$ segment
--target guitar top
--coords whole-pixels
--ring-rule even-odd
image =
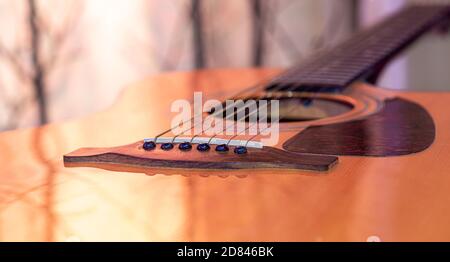
[[[0,134],[0,241],[114,241],[119,240],[148,241],[365,241],[374,237],[383,241],[450,241],[450,193],[450,164],[446,159],[450,157],[450,114],[446,113],[450,98],[450,92],[405,92],[389,91],[372,84],[385,64],[420,36],[450,17],[450,6],[434,6],[430,7],[411,7],[331,50],[324,51],[302,64],[285,71],[269,69],[250,69],[208,70],[180,73],[169,73],[150,77],[126,88],[111,108],[78,120]],[[274,114],[266,120],[268,125],[254,135],[244,133],[252,128],[251,111],[244,110],[243,133],[212,135],[206,131],[175,133],[172,123],[174,101],[181,100],[195,103],[194,92],[202,92],[204,102],[213,99],[221,103],[230,98],[246,101],[256,99],[256,108],[261,109],[261,101],[279,100],[278,135],[275,143],[265,142],[268,135],[263,132],[273,126]],[[202,119],[229,119],[220,111],[208,109],[199,113]],[[230,122],[235,126],[240,120],[235,118],[237,107]]]

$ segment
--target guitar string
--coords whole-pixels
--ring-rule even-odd
[[[282,90],[287,86],[279,83],[279,86],[274,90],[270,90],[267,94],[254,98],[257,99],[268,98],[272,98],[272,93],[280,92],[281,91],[287,93],[293,92],[300,87],[295,85],[286,90]],[[314,72],[314,70],[321,66],[321,62],[325,59],[329,58],[325,55],[311,64],[304,66],[309,66],[306,71],[302,72],[301,75],[302,77],[306,77]],[[234,121],[232,125],[227,125],[225,129],[221,129],[226,133],[230,127],[234,128],[234,123],[251,116],[259,111],[262,107],[257,106],[257,109],[248,113]],[[308,87],[303,87],[304,91],[302,92],[297,92],[295,93],[304,94],[309,93],[313,89],[318,89],[314,91],[319,93],[327,87],[320,87],[318,88],[306,86]],[[236,101],[233,104],[218,112],[211,115],[212,118],[220,114],[222,114],[228,109],[236,104]],[[192,127],[188,129],[183,131],[179,134],[174,137],[171,142],[173,143],[177,137],[195,128],[199,124],[197,124]],[[226,120],[237,115],[240,111],[245,110],[245,107],[236,111],[231,115],[227,115],[225,119]],[[190,139],[189,143],[192,143],[194,139],[203,133],[212,128],[210,127],[195,135]],[[210,144],[213,139],[219,135],[217,133],[208,139],[207,144]],[[250,124],[246,129],[241,132],[233,137],[233,138],[238,136],[242,133],[251,128]],[[245,101],[253,97],[253,95],[251,95],[241,99]],[[227,146],[231,141],[233,139],[228,139]],[[258,94],[261,90],[254,92],[253,94]],[[311,96],[308,98],[312,99],[317,96]],[[280,94],[278,98],[283,98],[282,94]],[[193,121],[191,119],[186,122]],[[265,107],[266,109],[267,105],[266,103]],[[167,132],[169,132],[173,129],[171,129]],[[247,141],[246,145],[249,143]],[[298,75],[295,77],[299,77]]]
[[[220,131],[224,133],[217,133],[211,136],[206,144],[210,144],[213,139],[222,134],[226,134],[229,129],[232,128],[234,129],[236,123],[258,112],[262,108],[256,105],[256,109],[253,111],[251,111],[233,121],[231,125],[227,124],[226,123],[225,127]],[[272,93],[279,92],[287,86],[281,84],[276,90],[272,90],[266,94],[254,98],[260,101],[264,98],[272,98]],[[245,105],[244,107],[233,111],[234,113],[230,115],[226,114],[225,121],[230,120],[236,117],[241,112],[246,109]],[[192,143],[195,138],[209,130],[213,128],[212,125],[206,129],[202,130],[203,131],[195,135],[190,139],[189,143]],[[292,92],[300,86],[294,86],[285,90],[281,91],[287,93]],[[312,87],[304,87],[304,92],[297,92],[301,94],[308,93]],[[195,128],[195,126],[185,131],[181,134],[183,134]],[[316,92],[320,93],[323,88],[318,88]],[[241,100],[245,101],[253,97],[248,97]],[[277,98],[283,98],[282,94],[279,94]],[[227,111],[223,110],[219,112],[222,114]],[[267,104],[266,104],[263,108],[267,108]],[[231,140],[226,143],[227,146]],[[249,129],[247,128],[245,131]]]
[[[257,90],[246,97],[239,99],[244,101],[253,98],[259,99],[265,96],[253,97],[262,91],[260,87],[268,87],[267,82],[272,83],[276,82],[276,80],[281,77],[279,76],[273,79],[268,81],[264,81],[254,87]],[[321,54],[316,55],[317,59],[310,58],[304,63],[299,66],[311,66],[314,68],[318,66],[318,63],[320,67],[320,62],[327,58],[326,54],[321,53]],[[225,112],[230,108],[236,106],[237,101],[232,104],[221,110],[210,115],[211,117],[215,117]],[[172,139],[172,144],[176,138],[185,133],[192,130],[200,124],[198,123],[193,126],[183,131],[178,134]],[[282,73],[281,76],[285,75],[289,75],[297,70],[299,70],[298,66],[287,70]],[[284,84],[280,84],[276,90],[271,90],[266,94],[270,94],[276,92],[286,87]],[[210,128],[203,130],[199,134],[195,134],[190,141],[190,143],[197,137],[204,132],[210,129]],[[191,119],[181,123],[182,125],[195,119],[194,115]],[[173,130],[172,128],[164,132],[163,135]],[[309,68],[306,72],[309,73],[314,69]],[[230,99],[236,100],[233,98],[240,98],[235,96]],[[196,116],[202,116],[203,112]],[[240,93],[244,93],[248,90],[243,90],[245,91]],[[305,72],[300,73],[305,75]],[[238,110],[237,114],[239,112],[242,110]],[[212,138],[207,142],[209,143]],[[156,136],[160,137],[161,135]]]
[[[254,139],[260,135],[261,134],[257,134],[251,137],[246,142],[244,146],[246,147],[250,141],[251,142]],[[268,127],[270,126],[267,127],[262,130],[260,130],[260,133],[263,132],[271,127],[272,126]],[[428,18],[425,15],[420,18],[423,20],[425,20]],[[415,31],[417,30],[413,30],[413,32]],[[281,118],[279,121],[282,120]],[[370,37],[367,38],[370,39]],[[358,51],[361,52],[361,50]],[[232,139],[231,137],[230,141]],[[423,22],[425,21],[421,21]],[[410,34],[412,34],[411,32]],[[367,40],[366,38],[365,40]],[[243,132],[245,132],[244,130]]]
[[[254,86],[239,92],[236,94],[231,98],[229,99],[233,99],[242,94],[249,91],[254,89],[258,89],[262,84],[261,82],[260,84],[254,85]],[[155,142],[160,137],[172,131],[176,127],[172,127],[162,132],[155,136]],[[194,120],[197,117],[202,115],[203,113],[202,111],[202,113],[195,115],[191,118],[179,124],[179,125],[183,125]],[[256,91],[251,94],[255,94],[259,91]],[[188,131],[187,129],[186,131],[182,131],[184,132]]]
[[[223,109],[210,115],[210,117],[215,117],[225,112],[229,109],[231,108],[235,108],[236,104],[239,100],[245,101],[251,98],[260,99],[266,97],[264,96],[255,97],[255,95],[261,92],[262,91],[261,87],[265,87],[268,85],[261,84],[257,84],[259,85],[255,85],[252,89],[257,89],[256,91],[245,97],[238,100],[236,100],[230,105],[229,105]],[[176,138],[189,131],[190,131],[202,123],[198,123],[181,132],[173,137],[171,142],[173,143],[174,142]],[[203,111],[202,113],[196,115],[190,119],[185,121],[178,125],[182,125],[185,124],[194,120],[196,116],[198,117],[199,116],[203,118],[201,115],[203,115]],[[194,139],[204,132],[212,128],[213,127],[210,127],[197,134],[194,133],[194,136],[191,138],[190,143],[192,143],[193,139]],[[281,84],[280,84],[278,88],[275,90],[270,90],[267,94],[273,93],[285,88],[285,86]],[[172,131],[174,128],[170,128],[162,133],[155,137],[155,140],[163,135],[168,133]],[[242,109],[239,109],[236,113],[232,115],[228,115],[227,118],[232,117],[239,112],[240,112],[246,108]],[[248,89],[243,92],[239,93],[244,93],[249,90]],[[236,94],[234,98],[238,98]],[[209,140],[208,143],[210,142]]]
[[[257,105],[255,110],[248,113],[241,117],[234,120],[232,124],[231,125],[227,125],[225,130],[221,130],[223,131],[225,135],[230,128],[231,128],[235,129],[236,125],[238,122],[246,119],[257,113],[262,109],[263,110],[267,109],[267,107],[269,103],[266,103],[262,108],[258,105]],[[252,127],[258,124],[257,123],[253,124],[249,122],[246,128],[237,134],[232,136],[233,137],[229,138],[225,144],[228,145],[232,142],[232,140],[251,128]],[[283,90],[282,92],[290,93],[294,91],[294,90],[299,87],[295,86],[285,91]],[[300,95],[309,93],[309,91],[313,88],[309,87],[304,88],[308,91],[298,92]],[[210,143],[211,142],[213,138],[217,137],[219,134],[215,134],[209,139],[208,143]],[[319,88],[314,92],[320,93],[323,89],[324,88]],[[279,94],[277,98],[279,99],[284,97],[283,94]],[[318,95],[314,96],[310,96],[310,98],[314,98]],[[262,96],[261,98],[267,98],[266,96]],[[231,116],[236,116],[236,113]],[[290,95],[287,96],[290,97]],[[245,144],[248,145],[248,143]],[[257,100],[260,101],[262,100]],[[291,112],[290,110],[289,113]]]
[[[305,63],[300,65],[307,69],[296,75],[297,78],[302,77],[307,77],[312,74],[317,68],[322,66],[322,61],[329,59],[329,53],[323,52],[309,58]],[[262,90],[259,90],[251,95],[241,99],[242,100],[247,100],[250,98],[254,98],[258,99],[271,97],[271,93],[280,92],[280,91],[288,93],[293,91],[302,86],[295,85],[290,88],[286,90],[281,90],[286,88],[286,84],[280,83],[275,90],[271,89],[265,94],[258,97],[253,97],[253,94],[257,94]],[[302,88],[306,91],[297,93],[308,93],[312,89],[318,89],[314,91],[318,93],[328,87],[318,87],[320,88],[306,86]],[[185,133],[195,128],[198,124],[194,125],[194,126],[183,131],[172,139],[172,144],[176,138]],[[282,75],[288,75],[293,72],[300,69],[297,66],[285,71]],[[218,114],[222,114],[228,109],[236,104],[236,102],[231,105],[220,111],[211,115],[212,116],[217,116]],[[195,135],[189,140],[190,144],[197,137],[206,131],[213,127],[210,127]],[[225,120],[230,119],[228,118],[233,117],[240,112],[245,109],[245,107],[237,110],[234,114],[226,116]],[[250,112],[239,119],[238,121],[251,115],[255,113],[259,110],[259,106],[258,109],[254,111]],[[218,134],[213,135],[207,143],[209,144],[213,138],[217,137]],[[269,81],[274,83],[279,77]],[[231,127],[227,127],[226,129],[221,131],[226,131]],[[262,85],[265,86],[271,86],[269,85]]]
[[[327,51],[331,50],[325,50],[320,53],[314,56],[313,56],[304,63],[300,64],[300,68],[297,66],[285,71],[284,73],[270,81],[272,83],[279,79],[290,75],[290,73],[300,69],[301,71],[303,65],[307,70],[295,76],[297,79],[303,77],[313,74],[313,70],[318,66],[321,66],[321,62],[325,59],[330,59],[330,55]],[[360,52],[364,50],[360,50],[365,40],[370,39],[373,34],[367,34],[367,32],[361,32],[361,35],[356,36],[360,44],[357,44],[356,49]],[[255,94],[259,93],[261,85],[266,86],[268,85],[259,84],[251,88],[257,90],[247,97],[242,99],[243,100],[249,99]],[[354,44],[355,38],[349,39],[350,41],[345,42],[336,48],[339,49],[347,47],[350,45]],[[270,98],[270,93],[277,92],[286,87],[285,85],[279,84],[278,88],[274,90],[273,89],[268,91],[269,96]],[[236,103],[235,103],[218,112],[212,114],[211,116],[216,116],[223,113],[223,112],[231,107],[235,106]],[[194,128],[199,125],[197,124],[187,130],[183,131],[172,139],[172,143],[179,136]],[[173,130],[175,128],[171,128],[156,136],[155,140],[165,134]],[[194,134],[194,137],[189,141],[192,142],[194,138],[208,130],[202,130],[202,132],[198,134]],[[181,125],[191,121],[195,119],[195,115],[190,119],[183,122]],[[250,89],[246,89],[234,96],[235,97],[239,95],[248,91]],[[286,92],[293,92],[292,88],[282,91]],[[258,99],[269,97],[267,96],[260,96]],[[322,88],[318,88],[317,93],[321,92]],[[233,116],[242,110],[238,110],[235,114],[230,116]],[[212,141],[213,136],[208,142],[208,143]],[[298,88],[298,86],[294,86],[293,89]],[[255,113],[255,110],[249,114]],[[196,115],[197,116],[202,115],[203,113]],[[249,117],[247,115],[243,117]],[[304,91],[305,93],[309,91]],[[229,126],[226,130],[224,131],[228,130]],[[235,136],[236,138],[239,134]],[[313,62],[310,61],[313,60]]]
[[[268,104],[267,102],[263,107],[259,107],[257,104],[257,108],[253,111],[249,112],[243,116],[234,120],[231,125],[227,125],[225,129],[221,131],[226,133],[231,128],[235,129],[235,123],[245,119],[253,115],[263,109],[267,108]],[[328,87],[322,87],[318,88],[312,87],[304,87],[305,91],[301,92],[295,92],[301,95],[304,94],[308,94],[311,89],[318,89],[313,91],[317,93],[316,95],[310,95],[305,98],[312,99],[316,98],[321,91]],[[229,145],[232,141],[232,140],[251,128],[252,127],[258,124],[258,123],[253,124],[249,123],[247,127],[239,133],[233,136],[227,140],[226,145]],[[293,93],[298,86],[294,86],[282,91],[283,92],[288,93],[288,97],[291,98]],[[217,137],[220,134],[215,134],[209,139],[208,144],[210,144],[213,138]],[[289,109],[288,113],[292,113],[296,108],[294,108],[290,110]],[[283,94],[278,94],[279,98],[283,98]],[[239,112],[237,112],[233,114],[230,116],[233,117]],[[210,127],[202,131],[204,132],[213,127]],[[189,141],[192,143],[193,140],[197,135]],[[267,96],[261,96],[260,98],[267,98]],[[248,145],[249,141],[247,141],[245,145],[246,146]],[[231,118],[228,115],[226,119]],[[286,119],[284,118],[280,118],[279,120]],[[268,129],[266,127],[263,131]]]
[[[299,76],[298,74],[295,76],[297,79],[303,77],[307,77],[314,73],[313,71],[322,65],[323,60],[327,60],[330,59],[330,54],[326,51],[330,51],[335,54],[337,50],[347,48],[352,45],[353,45],[353,53],[356,53],[355,50],[356,49],[358,53],[363,51],[362,49],[364,46],[365,42],[373,37],[373,34],[369,34],[367,31],[363,31],[354,37],[341,44],[332,50],[324,50],[313,56],[307,59],[306,63],[295,66],[289,70],[285,71],[282,75],[275,78],[270,82],[276,82],[276,80],[284,78],[297,70],[302,69],[301,66],[307,67],[307,70],[302,72]],[[173,142],[175,138],[195,128],[199,124],[197,124],[192,127],[182,132],[176,136],[172,141]],[[279,91],[287,86],[281,84],[277,90],[270,90],[268,94]],[[235,103],[222,110],[211,116],[217,116],[218,114],[222,114],[227,109],[235,105]],[[203,131],[198,134],[194,134],[194,135],[190,142],[204,132],[212,128],[211,127]],[[242,109],[236,111],[234,115],[228,116],[225,119],[232,117],[242,111]],[[324,88],[319,88],[314,92],[320,93]],[[231,126],[226,129],[221,131],[227,131],[231,127],[235,126]],[[282,90],[288,92],[295,91],[293,90]],[[210,141],[218,135],[214,135],[209,141]],[[259,99],[266,97],[268,95],[259,97]],[[250,98],[251,96],[243,99],[244,100]],[[309,92],[308,88],[307,90],[303,92]],[[358,40],[357,45],[354,44]],[[295,89],[299,86],[294,86]],[[384,28],[378,28],[379,30]],[[255,112],[249,113],[251,114]]]
[[[203,115],[203,111],[201,114],[195,115],[190,119],[178,124],[178,126],[183,125],[194,120],[195,120],[196,116],[201,116]],[[155,143],[157,139],[163,135],[168,133],[172,131],[175,127],[173,127],[169,129],[164,131],[156,136],[155,137]],[[246,98],[243,99],[247,99],[260,91],[258,87],[259,87],[264,84],[262,83],[260,84],[253,87],[255,88],[249,88],[252,89],[257,89],[257,91],[251,94]],[[176,138],[180,135],[192,129],[191,127],[191,129],[184,131],[179,134],[177,134],[172,140],[172,144]],[[229,99],[235,100],[236,96],[249,90],[250,89],[246,89]],[[291,68],[291,69],[286,70],[283,74],[287,73],[291,71],[295,70],[295,68]],[[218,114],[221,113],[227,109],[223,109],[222,112],[217,112]],[[194,135],[193,139],[198,135]],[[235,103],[232,104],[234,105],[230,105],[230,106],[234,106]],[[192,143],[192,138],[191,141]]]
[[[320,58],[316,59],[314,62],[309,64],[305,63],[303,66],[309,67],[308,70],[304,71],[300,75],[296,75],[296,78],[307,77],[312,74],[317,67],[321,67],[323,59],[329,59],[329,55],[325,52],[319,55]],[[262,108],[257,105],[257,109],[253,111],[248,113],[234,121],[233,121],[232,125],[226,125],[225,129],[221,130],[226,132],[231,128],[235,129],[235,123],[244,119],[258,112]],[[252,127],[257,124],[250,125],[249,123],[248,127],[243,130],[239,133],[235,135],[226,142],[228,146],[232,139],[237,137]],[[230,118],[236,116],[240,112],[246,109],[245,108],[237,110],[234,114],[226,116],[225,120],[230,120]],[[201,134],[213,127],[209,127],[198,134],[194,134],[194,135],[189,142],[192,143],[193,140]],[[273,93],[281,90],[287,86],[281,85],[275,90],[271,90],[267,93]],[[282,91],[287,93],[295,91],[299,86],[292,86],[294,87]],[[305,87],[303,92],[299,92],[300,96],[303,93],[307,93],[313,88]],[[315,92],[319,93],[327,87],[316,88]],[[213,138],[217,137],[220,134],[215,134],[209,139],[208,144],[210,144]],[[351,40],[349,43],[345,43],[338,48],[342,48],[353,43]],[[182,132],[182,134],[193,129],[196,125],[189,129]],[[314,99],[317,95],[315,96],[309,96],[308,99]],[[362,48],[362,44],[357,45],[358,49]],[[257,98],[259,99],[268,97],[267,95]],[[296,70],[296,67],[291,70],[292,71]],[[223,114],[223,110],[219,112]],[[289,75],[286,73],[282,75]],[[263,129],[266,130],[270,127]],[[249,141],[245,144],[248,145]],[[361,49],[357,51],[362,51]],[[265,106],[267,109],[267,104]],[[282,118],[278,120],[285,119]],[[363,38],[367,36],[363,36]],[[255,135],[258,136],[259,134]]]
[[[260,135],[262,134],[259,134],[263,132],[268,129],[271,128],[272,124],[269,124],[271,125],[267,127],[262,130],[260,130],[260,133],[256,134],[246,141],[246,142],[244,146],[246,146],[253,140]],[[364,44],[361,44],[357,46],[358,51],[353,53],[357,54],[362,51],[364,50],[360,50],[360,49],[363,45]],[[363,41],[364,40],[366,41],[371,39],[370,35],[369,37],[363,37]],[[279,121],[280,121],[284,118],[280,118]],[[245,130],[240,133],[247,131]],[[232,138],[230,140],[234,138],[232,136]],[[239,134],[235,135],[238,136]],[[373,35],[375,35],[374,33]],[[362,41],[360,42],[362,43]],[[248,128],[250,128],[249,126]],[[423,20],[423,17],[422,18]],[[364,39],[365,38],[367,39]]]
[[[229,145],[233,139],[238,137],[243,133],[244,133],[251,128],[256,125],[258,125],[258,123],[254,123],[253,125],[250,125],[239,133],[233,136],[227,141],[227,145]],[[267,127],[262,130],[259,130],[259,133],[256,134],[246,141],[245,146],[255,138],[259,136],[263,132],[268,129],[271,128],[272,124],[271,122],[270,126]],[[354,49],[353,53],[355,55],[363,51],[362,48],[364,44],[362,40],[356,47],[356,53]],[[372,39],[371,38],[370,34],[369,36],[364,36],[360,37],[367,41],[368,39]],[[288,113],[292,113],[297,108],[294,108],[290,110],[289,109]],[[278,119],[279,122],[287,117],[283,117]],[[317,97],[318,96],[313,96],[309,99],[313,99]],[[320,89],[316,92],[320,93]],[[231,126],[234,130],[234,126],[235,125]],[[256,113],[255,110],[252,114]],[[337,60],[339,61],[337,62],[343,62],[341,61]],[[341,48],[343,47],[339,47],[337,48]],[[289,89],[288,92],[290,92]]]
[[[257,99],[268,98],[272,98],[272,93],[280,92],[281,91],[287,93],[294,92],[296,88],[302,87],[294,85],[286,90],[282,90],[287,86],[279,83],[279,86],[274,90],[270,90],[267,94],[254,98]],[[321,67],[321,62],[329,57],[324,53],[322,57],[311,64],[304,64],[310,67],[305,71],[300,74],[302,77],[306,77],[312,74],[317,67]],[[235,121],[234,120],[232,125],[226,125],[226,128],[221,130],[226,132],[231,128],[234,128],[234,123],[251,116],[259,111],[262,107],[257,106],[257,109],[246,114],[240,118]],[[317,89],[313,91],[319,93],[328,87],[318,87],[320,88],[310,87],[307,86],[302,88],[305,90],[302,92],[297,92],[295,93],[304,94],[309,93],[313,89]],[[190,128],[179,133],[172,139],[171,143],[174,143],[175,139],[181,135],[195,128],[200,124],[196,124]],[[224,113],[228,109],[236,104],[236,102],[229,106],[224,109],[212,114],[211,117],[214,117]],[[190,139],[189,143],[192,143],[194,139],[203,133],[211,129],[213,127],[210,127],[195,135]],[[237,115],[240,111],[245,110],[245,107],[236,111],[231,115],[227,115],[225,119],[226,120]],[[215,134],[209,138],[207,144],[210,144],[212,140],[220,134]],[[254,125],[249,125],[246,129],[241,132],[233,137],[234,138],[238,136],[253,126]],[[245,98],[241,99],[245,101],[253,97],[253,95],[250,95]],[[313,99],[318,95],[314,96],[310,96],[307,98]],[[251,94],[257,94],[262,90],[259,90]],[[228,145],[232,139],[229,139],[226,144]],[[283,98],[282,94],[280,94],[278,98]],[[190,122],[195,118],[193,118],[185,122]],[[173,130],[173,128],[167,131],[167,133]],[[268,107],[266,103],[265,108]],[[295,77],[300,77],[298,75]],[[248,140],[246,144],[248,144]]]
[[[354,50],[353,53],[355,57],[357,53],[363,52],[362,47],[364,46],[364,42],[362,41],[366,40],[371,39],[371,35],[366,34],[368,33],[364,33],[360,35],[356,37],[356,39],[361,38],[362,38],[360,42],[356,45]],[[227,145],[235,138],[257,124],[258,123],[254,123],[256,124],[250,125],[239,133],[235,135],[228,140]],[[337,47],[336,49],[347,47],[353,43],[355,39],[353,39],[349,43],[345,43]],[[312,73],[305,76],[304,74],[300,76],[295,76],[298,78],[303,77],[307,77],[312,74],[314,67],[311,69],[307,71]],[[258,133],[253,137],[245,143],[246,147],[250,141],[255,137],[259,136],[261,134]],[[246,118],[255,113],[256,113],[256,110],[249,115],[242,117]],[[315,92],[320,93],[323,89],[324,88],[320,88]],[[294,91],[293,89],[289,90],[283,91],[288,93]],[[327,57],[327,53],[325,53],[323,58],[329,59],[329,57]],[[260,131],[261,133],[271,127],[268,127]],[[311,96],[308,98],[313,99],[317,97],[317,95],[315,96]],[[342,63],[342,60],[338,60],[337,64]],[[297,108],[293,108],[292,110],[288,111],[290,113]],[[284,118],[280,118],[279,121],[283,119],[286,119]],[[234,125],[232,125],[230,127],[234,128]],[[320,62],[318,66],[321,66]],[[240,121],[242,118],[237,120]],[[356,52],[354,51],[357,50]]]
[[[305,67],[307,70],[299,74],[303,77],[305,73],[312,74],[312,70],[321,65],[320,63],[324,60],[329,59],[329,54],[328,52],[333,50],[322,50],[308,58],[302,63],[300,63],[282,73],[269,81],[264,81],[250,89],[256,89],[257,90],[241,100],[248,99],[257,94],[261,91],[261,86],[266,86],[267,82],[272,83],[276,82],[278,80],[283,78],[283,76],[288,76]],[[155,140],[160,137],[172,131],[176,127],[173,127],[166,130],[155,136]],[[201,113],[196,115],[190,119],[183,122],[178,125],[181,125],[185,124],[194,120],[196,116],[200,116],[204,113]],[[227,109],[235,105],[235,103],[226,108],[222,110],[211,115],[211,116],[215,116],[222,113]],[[239,95],[249,91],[247,88],[232,97],[233,101]],[[267,93],[275,92],[285,87],[282,83],[277,90],[271,90]],[[353,43],[349,41],[341,44],[347,46]],[[182,134],[190,130],[196,126],[182,132],[175,137],[177,137]],[[311,66],[313,68],[307,68]]]

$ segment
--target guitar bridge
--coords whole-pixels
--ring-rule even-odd
[[[169,150],[162,149],[161,146],[157,146],[150,150],[144,149],[144,142],[140,141],[129,145],[110,148],[83,148],[75,151],[64,156],[64,163],[66,167],[92,167],[115,171],[128,172],[136,172],[150,174],[158,173],[160,169],[176,169],[176,173],[192,173],[192,170],[200,170],[217,171],[212,173],[219,174],[225,170],[230,171],[261,169],[280,169],[294,171],[304,170],[317,171],[328,171],[333,165],[337,163],[338,158],[334,156],[323,156],[293,153],[271,147],[263,147],[261,148],[249,147],[245,154],[237,154],[232,150],[221,152],[212,149],[204,152],[197,150],[184,151],[175,146]],[[233,148],[237,146],[229,146]]]

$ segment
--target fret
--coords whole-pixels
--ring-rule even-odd
[[[395,14],[385,21],[355,35],[332,50],[325,50],[312,57],[302,64],[296,66],[275,78],[270,82],[269,86],[273,87],[279,85],[284,86],[289,85],[298,86],[305,85],[310,87],[315,86],[322,87],[327,85],[332,86],[337,86],[343,88],[362,76],[381,63],[383,63],[402,50],[414,40],[445,18],[450,17],[450,6],[413,6],[403,10],[399,13]]]

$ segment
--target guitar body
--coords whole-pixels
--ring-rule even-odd
[[[279,74],[278,70],[242,69],[238,70],[216,70],[166,74],[149,78],[127,87],[110,109],[79,120],[0,134],[0,164],[0,241],[126,240],[143,241],[363,241],[369,240],[394,241],[450,241],[450,195],[448,191],[450,184],[450,114],[446,114],[450,93],[416,93],[392,91],[356,82],[343,94],[329,95],[353,105],[353,110],[338,116],[304,123],[281,123],[280,142],[272,147],[267,160],[272,165],[260,165],[261,161],[251,161],[253,151],[249,151],[242,166],[235,166],[217,156],[216,152],[209,152],[207,157],[192,157],[175,150],[164,155],[160,165],[151,167],[139,163],[119,165],[103,160],[77,157],[95,156],[94,147],[97,153],[116,152],[119,145],[134,145],[122,152],[134,157],[143,138],[154,136],[171,123],[170,104],[177,99],[192,99],[192,92],[201,91],[207,98],[223,100],[238,91]],[[181,159],[191,159],[191,168],[170,167]],[[212,166],[203,165],[205,161],[215,162]],[[62,155],[66,156],[65,168]]]

